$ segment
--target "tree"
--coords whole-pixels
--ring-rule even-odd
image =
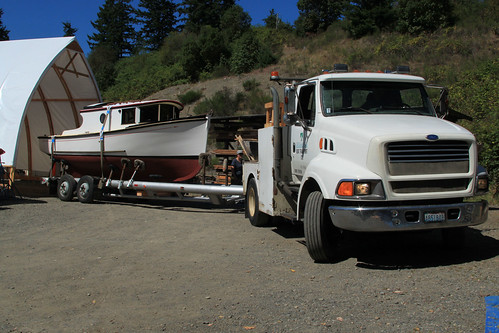
[[[428,0],[400,0],[398,3],[398,19],[397,30],[404,33],[419,34],[423,32],[431,32],[454,24],[455,20],[453,13],[454,7],[450,0],[442,0],[438,1]]]
[[[299,0],[297,4],[299,11],[299,16],[295,23],[295,25],[299,34],[311,33],[315,33],[319,31],[325,31],[329,25],[339,20],[346,5],[349,2],[345,0]]]
[[[242,7],[238,5],[234,5],[225,11],[220,21],[220,31],[224,36],[224,38],[227,43],[231,43],[233,40],[237,39],[242,36],[245,32],[249,30],[251,26],[251,18],[249,14],[244,11]]]
[[[291,25],[282,21],[279,17],[279,14],[275,12],[275,9],[271,9],[268,16],[264,19],[263,20],[265,24],[265,28],[266,27],[270,29],[281,30],[286,30],[291,31],[292,29]]]
[[[89,41],[88,43],[92,51],[95,47],[104,45],[114,51],[114,55],[116,59],[131,55],[134,50],[134,43],[136,39],[136,33],[133,27],[135,20],[133,16],[134,10],[130,3],[131,0],[106,0],[103,6],[99,7],[98,17],[96,21],[91,22],[92,26],[98,32],[88,37]]]
[[[183,21],[185,22],[185,28],[191,32],[199,32],[202,26],[208,25],[217,28],[220,26],[220,21],[225,11],[235,5],[235,0],[184,0],[180,6],[180,14],[184,15]]]
[[[0,8],[0,41],[7,40],[9,40],[9,33],[10,31],[6,29],[6,28],[3,24],[1,18],[4,12],[3,13],[3,9]]]
[[[230,61],[231,69],[234,73],[240,74],[241,73],[248,72],[255,68],[258,63],[260,49],[260,45],[255,35],[252,31],[248,31],[240,38],[234,42],[232,54]]]
[[[359,1],[351,1],[345,13],[345,18],[347,22],[346,29],[352,37],[357,38],[370,34],[372,34],[377,31],[392,30],[397,17],[392,6],[393,0],[361,0]]]
[[[76,33],[78,29],[72,27],[71,23],[69,22],[62,22],[63,25],[64,37],[75,36]]]
[[[144,25],[140,31],[144,39],[146,46],[149,50],[158,50],[161,46],[165,38],[169,36],[170,33],[176,30],[177,20],[176,16],[177,6],[173,1],[165,0],[141,0],[139,4],[144,10],[138,10],[138,21]]]

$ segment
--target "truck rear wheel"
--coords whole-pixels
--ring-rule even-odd
[[[57,195],[61,201],[71,201],[74,195],[74,191],[76,187],[76,183],[75,178],[68,174],[63,174],[59,179],[57,185]]]
[[[270,221],[270,216],[264,213],[259,211],[259,205],[258,190],[256,184],[255,178],[249,180],[247,189],[246,194],[246,215],[249,219],[251,224],[258,227],[263,227],[268,225]]]
[[[310,256],[317,262],[330,262],[337,257],[339,236],[339,231],[333,224],[329,215],[327,203],[320,191],[315,191],[310,194],[306,201],[304,213],[304,232],[307,248]]]

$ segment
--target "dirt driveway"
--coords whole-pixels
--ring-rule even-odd
[[[75,202],[62,202],[52,196],[0,201],[0,332],[137,332],[141,331],[292,332],[484,332],[486,318],[484,297],[499,294],[499,210],[492,210],[487,223],[467,230],[468,242],[465,250],[453,251],[441,249],[439,233],[380,235],[373,237],[351,237],[344,259],[334,264],[314,264],[308,256],[301,229],[285,224],[267,228],[255,228],[246,220],[241,206],[222,208],[206,205],[193,206],[176,203],[153,205],[148,203],[100,202],[88,205]]]

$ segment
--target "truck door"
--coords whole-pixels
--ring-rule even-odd
[[[316,93],[316,87],[315,83],[298,86],[297,92],[298,98],[296,108],[296,114],[304,121],[303,124],[298,122],[291,127],[291,146],[290,144],[292,162],[291,160],[292,174],[295,181],[300,181],[311,158],[308,147],[311,130],[315,125],[316,107],[316,101],[315,97]],[[302,126],[306,124],[306,128]]]

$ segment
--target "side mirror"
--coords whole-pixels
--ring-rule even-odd
[[[436,110],[437,113],[440,118],[445,118],[448,114],[448,92],[447,88],[442,88],[439,99],[437,103]]]
[[[297,120],[298,120],[298,116],[294,113],[285,113],[283,116],[283,122],[288,126],[290,126],[296,124]]]

